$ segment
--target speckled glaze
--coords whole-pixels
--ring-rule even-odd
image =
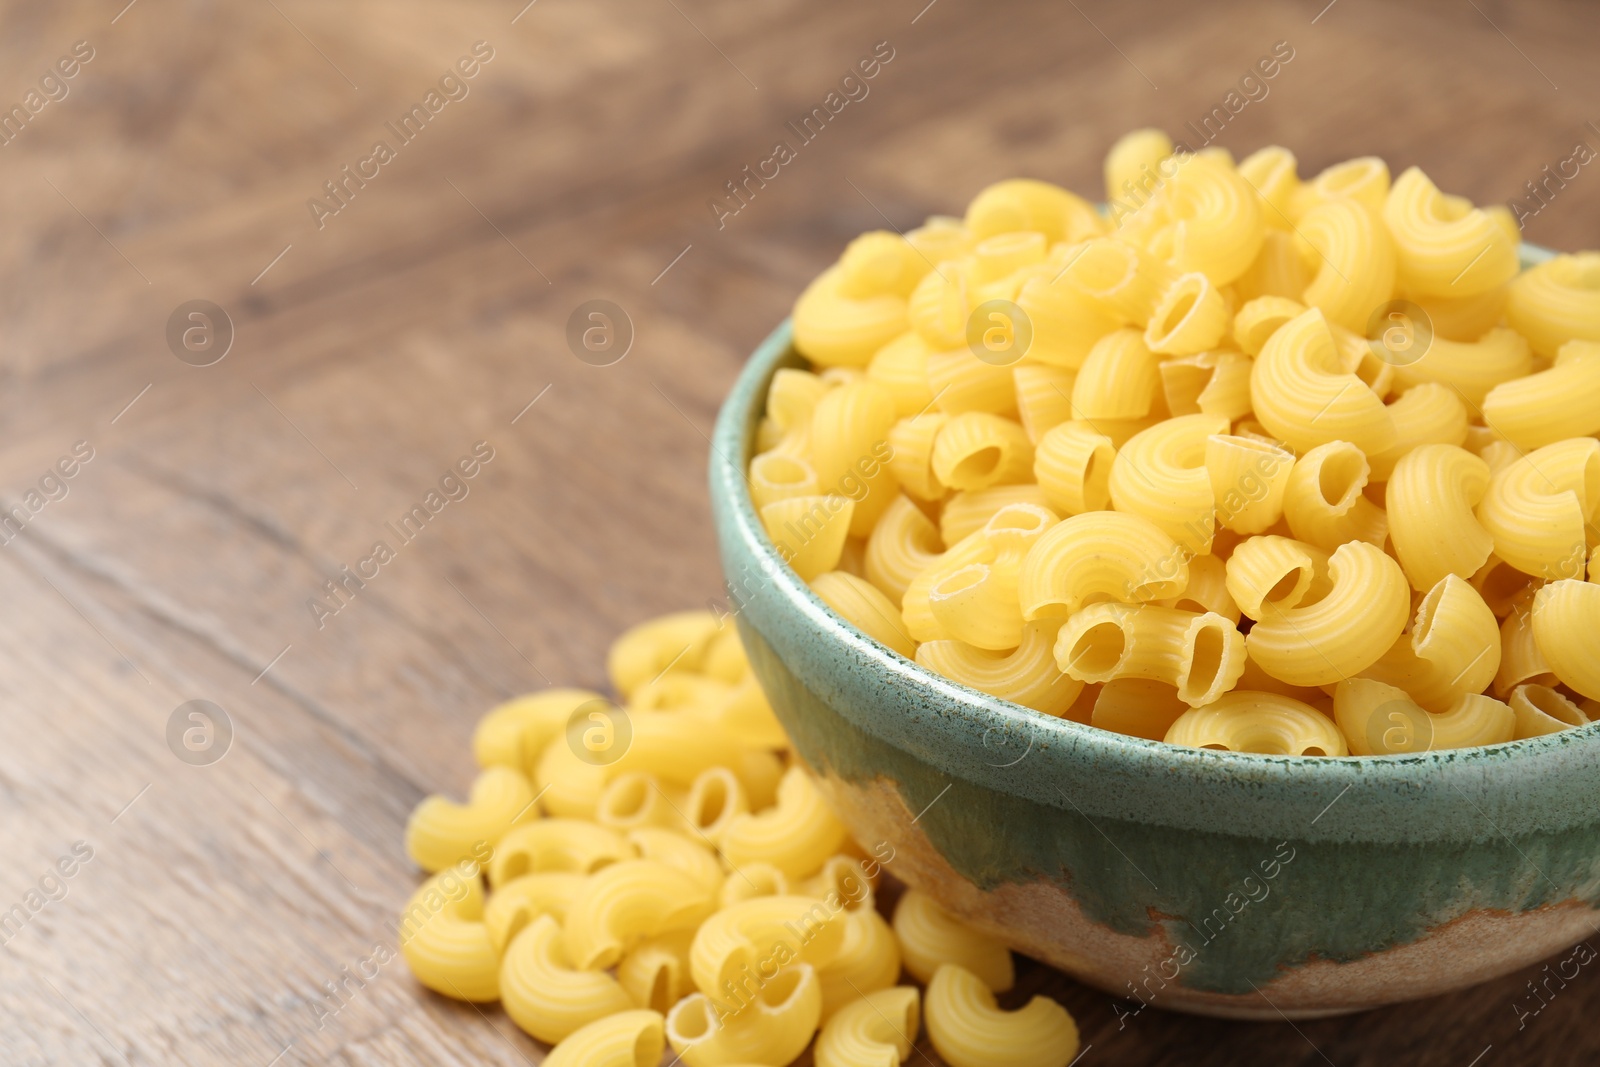
[[[955,684],[876,644],[833,613],[778,559],[751,505],[743,475],[768,382],[776,368],[797,363],[786,322],[759,347],[721,412],[712,449],[711,497],[732,604],[753,665],[799,753],[818,772],[838,812],[863,845],[893,847],[890,871],[1025,954],[1048,961],[1128,1002],[1119,1011],[1151,1006],[1242,1018],[1304,1017],[1357,1010],[1462,988],[1541,959],[1600,929],[1600,726],[1499,746],[1410,757],[1327,759],[1278,758],[1167,746],[1046,717]]]

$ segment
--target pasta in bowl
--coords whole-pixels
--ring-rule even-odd
[[[1206,153],[1169,165],[1171,146],[1151,137],[1112,154],[1109,213],[1043,183],[1007,182],[981,193],[964,217],[851,244],[827,292],[874,301],[874,344],[849,345],[807,295],[754,356],[722,410],[710,476],[731,611],[778,716],[858,840],[893,844],[898,875],[965,919],[1133,1003],[1236,1016],[1316,1015],[1422,997],[1504,973],[1573,943],[1600,921],[1600,812],[1589,798],[1600,771],[1598,571],[1591,568],[1600,498],[1600,361],[1600,261],[1520,247],[1504,218],[1442,194],[1417,170],[1391,182],[1380,161],[1356,161],[1301,183],[1285,150],[1271,149],[1238,163]],[[1145,197],[1124,212],[1116,193],[1143,174]],[[893,300],[905,307],[899,335],[884,326]]]

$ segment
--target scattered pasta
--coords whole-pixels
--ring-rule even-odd
[[[491,708],[473,734],[473,749],[482,769],[466,805],[431,797],[419,804],[407,829],[407,847],[429,876],[409,899],[398,923],[402,954],[421,985],[453,999],[499,1003],[517,1027],[553,1047],[544,1062],[565,1067],[655,1067],[667,1052],[688,1067],[784,1067],[809,1054],[818,1067],[899,1067],[910,1062],[922,1022],[921,994],[901,981],[905,971],[926,984],[945,964],[957,964],[995,992],[1011,988],[1015,976],[1009,948],[961,922],[922,892],[904,890],[890,923],[876,895],[884,854],[857,849],[808,772],[781,754],[787,743],[764,701],[732,624],[707,612],[685,612],[644,623],[618,638],[608,659],[613,684],[625,702],[633,740],[609,765],[581,758],[590,705],[617,711],[600,693],[554,688]],[[1051,658],[1059,621],[1028,623],[1028,656],[1002,657],[951,638],[945,659],[968,664],[973,680],[1049,709],[1076,697],[1083,684],[1059,674],[1063,693],[1024,692],[1016,679]],[[868,579],[830,570],[815,580],[819,595],[865,628],[879,611],[898,621],[899,609]],[[1020,536],[1017,517],[1054,521],[1043,505],[1003,497],[972,503],[974,544]],[[1030,1042],[1076,1032],[1062,1008],[1041,1000],[1013,1016],[994,1015],[990,1021]],[[815,409],[819,397],[791,392],[784,404]],[[910,505],[898,495],[884,517]]]

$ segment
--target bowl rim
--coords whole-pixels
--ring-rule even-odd
[[[1569,752],[1577,742],[1600,753],[1600,723],[1539,737],[1483,746],[1394,755],[1326,757],[1274,755],[1191,748],[1115,733],[1068,719],[1050,716],[962,685],[902,656],[861,632],[824,603],[779,556],[755,510],[746,477],[757,417],[770,377],[787,361],[803,359],[793,347],[792,318],[786,317],[755,349],[723,403],[711,438],[710,479],[713,501],[726,506],[720,522],[732,521],[737,538],[753,553],[770,585],[817,626],[844,642],[852,656],[875,669],[937,693],[970,725],[981,729],[1019,724],[1109,759],[1139,763],[1155,761],[1167,769],[1185,768],[1197,775],[1244,775],[1254,781],[1291,779],[1336,790],[1353,785],[1411,784],[1434,771],[1465,782],[1513,756],[1519,765],[1529,765],[1537,756]],[[1555,252],[1523,243],[1518,252],[1524,269],[1554,257]]]

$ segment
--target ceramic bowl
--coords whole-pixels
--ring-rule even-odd
[[[869,639],[826,607],[779,558],[753,510],[744,474],[771,374],[799,362],[785,322],[755,352],[721,412],[712,449],[711,494],[730,602],[752,663],[799,755],[816,771],[837,813],[864,846],[890,859],[886,869],[1025,955],[1044,960],[1123,1000],[1119,1013],[1155,1007],[1242,1018],[1309,1017],[1364,1009],[1462,988],[1536,962],[1596,932],[1600,917],[1600,725],[1503,745],[1401,757],[1326,759],[1273,757],[1168,746],[1044,716],[946,680]]]

